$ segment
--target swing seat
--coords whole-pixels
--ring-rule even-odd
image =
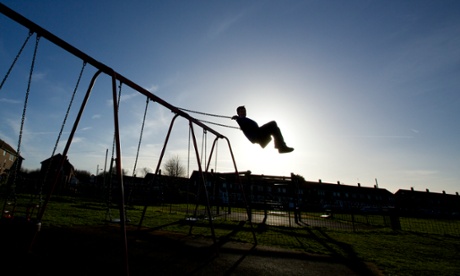
[[[119,218],[113,218],[115,219],[111,219],[110,222],[115,223],[120,223],[121,221],[121,219]],[[131,220],[127,218],[124,220],[129,223],[130,221],[131,223]]]

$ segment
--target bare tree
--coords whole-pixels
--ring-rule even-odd
[[[185,168],[181,165],[180,160],[178,155],[172,157],[166,161],[163,167],[165,174],[165,175],[169,176],[180,177],[184,177],[185,175]]]
[[[152,169],[147,167],[142,167],[144,168],[137,169],[136,172],[136,176],[141,177],[145,177],[147,174],[152,172]]]

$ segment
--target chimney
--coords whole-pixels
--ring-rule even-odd
[[[320,183],[322,183],[322,180],[320,179],[317,181]]]
[[[415,188],[411,187],[411,191],[414,191],[414,189]]]
[[[340,185],[340,181],[337,181],[337,184]]]
[[[426,192],[429,193],[429,189],[426,189]]]
[[[361,185],[362,184],[358,183],[358,187],[361,187]]]
[[[445,190],[443,190],[442,193],[445,194],[446,194]]]

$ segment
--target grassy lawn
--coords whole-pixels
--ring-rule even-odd
[[[258,244],[292,249],[310,253],[330,255],[348,260],[355,260],[374,263],[387,275],[458,275],[460,271],[460,238],[454,236],[416,233],[416,228],[411,232],[396,232],[386,228],[364,231],[335,230],[319,227],[300,227],[296,228],[267,226],[254,223],[253,228],[256,234]],[[119,218],[119,211],[114,208],[108,212],[107,206],[102,202],[66,197],[56,197],[47,207],[43,221],[43,227],[68,227],[85,225],[96,226],[105,224],[108,217]],[[145,227],[180,233],[189,233],[191,226],[185,219],[187,213],[178,210],[186,210],[186,206],[170,208],[166,206],[148,207],[143,225]],[[217,238],[225,238],[238,241],[254,243],[250,223],[242,223],[221,217],[213,220],[213,224]],[[211,236],[209,220],[202,219],[193,223],[192,234],[196,235]],[[140,220],[143,207],[138,206],[128,208],[127,217],[132,225],[137,225]]]

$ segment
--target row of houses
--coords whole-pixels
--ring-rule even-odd
[[[17,151],[12,148],[8,143],[0,139],[0,185],[8,180],[13,181],[12,175],[16,173],[16,168],[21,168],[24,158],[18,155]],[[61,163],[63,157],[61,154],[57,154],[41,162],[40,174],[37,179],[33,180],[27,188],[37,188],[37,186],[42,186],[41,188],[49,189],[49,188],[56,179],[53,179]],[[58,189],[66,189],[70,186],[74,185],[76,181],[75,168],[69,161],[67,157],[66,157],[60,170],[58,183],[60,183]],[[21,182],[23,179],[16,179],[15,182]],[[31,180],[27,181],[31,182]]]
[[[320,180],[316,182],[306,181],[303,177],[293,174],[289,177],[281,176],[253,175],[249,171],[238,175],[248,201],[251,205],[255,206],[269,203],[273,208],[294,209],[309,211],[353,212],[378,213],[397,210],[400,215],[427,217],[428,216],[452,218],[450,217],[460,217],[460,197],[458,192],[454,195],[444,193],[435,193],[428,191],[417,191],[412,188],[408,190],[400,189],[394,194],[387,190],[380,188],[376,185],[372,187],[365,187],[359,184],[355,185],[345,185],[339,182],[335,183],[325,183]],[[230,201],[235,198],[237,202],[242,200],[239,186],[236,181],[236,173],[221,174],[223,173],[210,174],[206,177],[208,190],[211,198],[218,197],[220,202]],[[194,186],[199,185],[199,174],[195,171],[191,179]]]
[[[142,180],[126,177],[124,181],[125,186],[130,191],[131,201],[141,196],[143,202],[149,202],[153,204],[160,202],[183,202],[192,200],[204,203],[207,197],[211,205],[220,207],[231,206],[243,206],[247,202],[251,208],[265,209],[300,210],[311,212],[346,212],[377,213],[398,211],[399,215],[426,217],[431,216],[435,217],[456,218],[460,217],[460,194],[433,193],[428,190],[424,191],[406,190],[400,189],[394,194],[377,186],[367,187],[360,185],[346,185],[339,182],[331,183],[306,181],[303,177],[293,174],[289,176],[277,176],[257,175],[247,172],[216,173],[212,172],[206,173],[202,176],[198,171],[194,171],[189,179],[149,174]]]
[[[292,209],[302,209],[310,211],[326,211],[343,212],[356,211],[372,213],[384,210],[397,210],[404,215],[416,216],[460,217],[460,197],[458,192],[454,195],[444,193],[435,193],[428,191],[416,191],[412,188],[408,190],[400,189],[394,194],[377,186],[369,187],[358,185],[346,185],[342,183],[325,183],[320,180],[315,182],[307,181],[299,175],[281,176],[255,175],[250,172],[230,173],[221,173],[209,172],[202,175],[195,170],[189,178],[170,177],[162,175],[148,174],[143,178],[124,176],[124,182],[126,201],[135,204],[156,204],[162,202],[178,202],[202,200],[208,198],[212,205],[223,206],[227,205],[238,206],[246,202],[255,208]],[[75,189],[78,182],[74,167],[66,157],[60,173],[59,184],[56,191]],[[1,151],[0,160],[1,164],[5,164],[0,172],[4,175],[12,168],[16,155],[14,150],[7,144],[0,140]],[[40,178],[42,182],[47,175],[56,175],[56,171],[62,159],[62,155],[58,154],[42,162]],[[105,180],[96,181],[91,183],[80,183],[81,186],[93,186],[100,192],[119,188],[115,182],[117,178],[111,178],[110,183]],[[115,201],[118,193],[114,191],[110,191]],[[54,179],[48,179],[44,185],[49,186]],[[203,180],[206,184],[204,190]],[[43,192],[48,191],[42,187]]]

